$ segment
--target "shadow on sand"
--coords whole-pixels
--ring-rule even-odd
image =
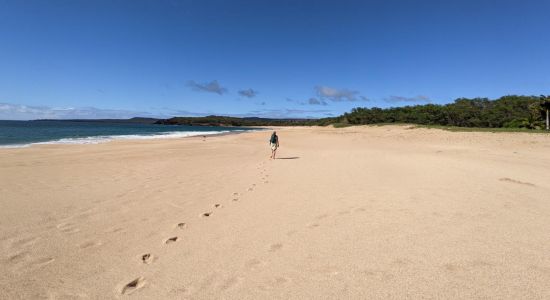
[[[301,157],[279,157],[275,158],[279,160],[280,159],[298,159]]]

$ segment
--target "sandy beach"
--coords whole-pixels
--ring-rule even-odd
[[[279,128],[280,147],[277,160],[269,160],[269,131],[210,137],[158,140],[118,141],[95,145],[44,145],[18,149],[0,149],[0,299],[327,299],[550,299],[550,134],[454,132],[408,126],[365,126],[336,129],[327,127]]]

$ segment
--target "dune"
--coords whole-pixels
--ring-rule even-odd
[[[410,298],[467,299],[550,299],[550,134],[455,132],[399,126],[363,126],[336,129],[323,127],[277,128],[281,146],[276,160],[269,160],[268,131],[200,138],[118,141],[93,145],[43,145],[17,149],[0,149],[0,299],[105,299],[116,298],[161,299],[397,299]]]

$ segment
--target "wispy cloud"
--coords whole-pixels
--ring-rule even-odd
[[[317,99],[318,98],[311,97],[313,98],[308,99],[308,104],[313,105],[323,105],[323,106],[327,105],[326,101]]]
[[[428,96],[420,95],[413,97],[396,96],[392,95],[383,100],[389,103],[394,103],[413,102],[431,102],[431,100]]]
[[[360,95],[361,94],[357,91],[346,89],[339,89],[326,86],[316,86],[315,89],[317,95],[320,99],[333,101],[335,102],[352,101],[356,101],[360,100],[364,101],[369,100],[365,97]]]
[[[217,80],[214,80],[210,82],[204,83],[198,83],[192,80],[191,80],[187,82],[187,85],[193,89],[193,90],[214,93],[221,95],[227,92],[228,90],[220,85]]]
[[[325,106],[329,104],[325,101],[326,100],[315,98],[317,97],[312,97],[305,101],[297,100],[295,100],[291,98],[286,98],[286,101],[289,102],[296,103],[300,105],[321,105]]]
[[[156,115],[152,113],[126,110],[104,109],[89,107],[82,107],[78,108],[72,107],[59,107],[37,106],[31,106],[18,104],[0,103],[0,119],[7,120],[23,120],[46,119],[125,119],[139,116],[142,117],[166,117],[162,115]]]
[[[241,90],[238,91],[239,95],[250,98],[255,97],[258,93],[259,92],[254,90],[250,88],[249,89]]]
[[[324,115],[328,113],[332,113],[332,111],[330,110],[315,109],[311,110],[305,109],[264,109],[251,111],[249,113],[236,115],[234,116],[245,117],[254,117],[277,118],[317,118],[321,115]]]

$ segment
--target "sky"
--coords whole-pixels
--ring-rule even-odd
[[[65,0],[0,0],[0,119],[73,118],[123,118],[137,116],[157,117],[217,115],[269,117],[314,118],[337,116],[356,107],[388,107],[431,103],[444,104],[461,97],[486,97],[492,99],[511,94],[526,95],[550,94],[550,1],[465,0],[459,1],[388,0],[370,1],[291,1],[127,0]]]

